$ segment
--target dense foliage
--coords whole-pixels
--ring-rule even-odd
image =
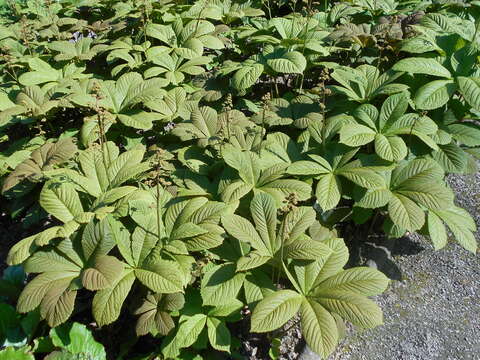
[[[8,268],[0,285],[4,302],[0,304],[0,346],[11,346],[0,352],[0,359],[33,359],[32,353],[50,353],[47,359],[118,359],[138,355],[137,337],[150,337],[140,351],[151,351],[142,358],[204,358],[225,351],[238,358],[240,343],[235,337],[246,320],[252,332],[271,333],[297,316],[307,345],[324,358],[335,349],[345,320],[365,329],[382,324],[382,312],[369,297],[384,292],[389,280],[375,268],[347,266],[353,226],[355,241],[366,241],[372,232],[382,231],[390,238],[416,231],[429,236],[436,250],[445,247],[450,236],[466,249],[476,253],[475,224],[469,213],[454,204],[454,194],[444,179],[447,173],[475,173],[480,152],[480,2],[455,0],[355,0],[338,2],[305,0],[140,0],[124,1],[103,0],[19,1],[3,5],[0,29],[0,163],[3,210],[26,234],[12,246],[7,257]],[[84,325],[107,330],[123,328],[129,339],[115,345],[108,356]]]

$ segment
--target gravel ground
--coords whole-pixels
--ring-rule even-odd
[[[392,242],[389,247],[394,261],[379,261],[379,268],[388,267],[394,278],[401,278],[397,281],[392,281],[390,288],[383,294],[375,299],[384,311],[384,325],[374,329],[363,331],[353,328],[329,360],[455,360],[480,359],[480,254],[473,255],[454,243],[449,243],[445,249],[435,252],[427,240],[415,234]],[[450,176],[448,180],[457,193],[457,203],[471,213],[480,228],[480,173],[467,176]],[[306,349],[299,359],[307,360],[319,358]],[[477,230],[477,240],[480,240],[480,235]]]

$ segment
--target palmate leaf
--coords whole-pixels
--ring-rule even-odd
[[[331,276],[339,273],[346,264],[349,256],[347,247],[342,239],[334,238],[329,238],[321,242],[331,250],[328,255],[321,256],[314,261],[310,261],[306,263],[301,261],[297,263],[293,261],[293,272],[295,276],[295,281],[304,294],[308,294],[320,284]]]
[[[288,244],[294,241],[303,235],[308,228],[314,223],[316,217],[316,213],[312,207],[302,206],[295,208],[287,214],[282,221],[281,227],[277,237]]]
[[[32,152],[29,159],[26,160],[19,164],[3,183],[2,192],[8,191],[24,179],[28,179],[35,180],[35,177],[41,177],[43,170],[48,170],[52,168],[52,166],[60,164],[71,158],[77,150],[77,146],[73,143],[72,138],[66,138],[60,140],[55,143],[47,143]]]
[[[150,102],[155,99],[160,99],[164,93],[160,90],[166,85],[166,81],[158,78],[144,80],[140,74],[134,72],[130,72],[122,75],[117,81],[108,80],[100,83],[100,90],[103,97],[100,103],[100,105],[116,116],[123,123],[128,126],[143,130],[150,129],[153,121],[163,119],[162,115],[158,113],[147,112],[134,107],[142,103]],[[85,106],[87,104],[80,104]]]
[[[18,311],[30,311],[39,306],[41,315],[51,326],[55,326],[66,321],[72,312],[77,291],[83,285],[89,290],[108,289],[112,291],[105,296],[116,296],[115,300],[119,300],[117,286],[122,278],[124,264],[114,257],[105,255],[113,248],[114,243],[106,227],[107,221],[105,220],[99,222],[92,220],[87,226],[81,235],[74,235],[73,240],[67,238],[61,241],[53,248],[37,252],[26,261],[25,266],[26,271],[42,273],[28,283],[19,298]],[[105,319],[113,321],[118,315],[115,311],[115,307],[121,308],[122,301],[117,304],[108,303],[114,308],[107,308],[108,314],[101,314]]]
[[[65,322],[70,316],[73,311],[77,290],[68,290],[71,282],[78,276],[78,272],[51,271],[39,275],[29,282],[20,295],[17,305],[18,312],[27,312],[32,311],[40,305],[40,311],[42,318],[46,319],[48,324],[53,327]]]
[[[304,182],[294,179],[284,179],[285,171],[287,164],[277,163],[269,167],[265,167],[264,162],[257,153],[250,151],[242,151],[234,146],[227,144],[222,149],[222,155],[225,162],[232,168],[236,169],[241,180],[228,182],[220,191],[222,200],[227,203],[236,201],[253,190],[254,194],[261,193],[265,193],[270,195],[274,198],[276,205],[280,206],[285,198],[294,192],[299,200],[305,200],[310,197],[311,187]]]
[[[62,186],[63,181],[70,187],[74,186],[77,191],[84,192],[98,199],[93,203],[93,207],[99,206],[101,203],[114,202],[129,194],[133,188],[127,187],[121,189],[117,187],[142,173],[150,168],[150,164],[142,161],[146,149],[140,145],[120,154],[119,148],[112,142],[106,142],[102,147],[92,146],[81,152],[78,157],[78,161],[80,166],[80,171],[64,168],[51,171],[48,173],[55,176],[60,175],[58,180],[52,179],[54,190],[56,186]],[[61,178],[66,177],[66,181]]]
[[[224,230],[218,225],[221,215],[227,213],[227,207],[224,203],[211,201],[208,201],[204,198],[198,197],[185,201],[181,201],[174,204],[168,208],[165,214],[165,225],[167,234],[170,242],[181,239],[189,251],[200,251],[218,246],[223,242],[224,234]]]
[[[382,313],[379,307],[365,296],[380,294],[385,290],[389,282],[388,278],[379,271],[369,268],[355,268],[344,271],[343,266],[348,262],[348,251],[341,239],[331,239],[323,241],[331,248],[332,252],[306,264],[302,262],[291,262],[294,276],[290,273],[289,278],[303,294],[290,290],[280,290],[264,297],[256,306],[253,312],[251,321],[252,331],[267,332],[280,327],[299,311],[303,335],[308,345],[317,353],[326,357],[334,350],[339,338],[339,332],[337,322],[341,318],[366,328],[382,324]]]
[[[178,310],[182,308],[185,302],[183,294],[177,293],[175,294],[148,294],[139,307],[135,310],[134,314],[139,315],[136,326],[136,332],[138,336],[147,334],[152,331],[158,331],[159,334],[166,335],[175,327],[173,320],[168,311]]]

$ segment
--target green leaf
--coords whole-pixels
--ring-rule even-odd
[[[257,251],[252,251],[246,255],[239,258],[237,262],[237,266],[236,267],[237,271],[244,271],[252,269],[260,266],[266,263],[270,260],[272,259],[273,255],[265,256],[260,253]]]
[[[343,125],[340,131],[340,143],[342,143],[352,147],[361,146],[369,143],[374,140],[376,132],[370,128],[366,126],[358,124],[347,124]]]
[[[414,100],[415,105],[418,109],[427,110],[432,110],[440,107],[446,104],[450,99],[457,89],[456,85],[453,80],[435,80],[424,85],[417,90]]]
[[[222,265],[214,266],[205,274],[201,282],[201,294],[204,305],[226,305],[236,298],[242,286],[245,277],[245,273],[237,273],[235,264],[224,264]]]
[[[153,125],[152,122],[160,119],[163,117],[159,114],[138,110],[131,110],[131,111],[117,115],[120,122],[127,126],[137,129],[143,130],[147,130],[151,129]]]
[[[93,316],[100,327],[111,323],[118,319],[124,302],[135,280],[135,276],[132,270],[122,270],[119,277],[116,280],[110,287],[103,290],[98,291],[93,298],[92,307]]]
[[[424,183],[420,182],[416,183],[409,182],[406,186],[400,186],[395,190],[395,194],[405,196],[419,205],[421,205],[429,209],[441,209],[448,208],[453,205],[453,194],[451,190],[443,184],[433,183]]]
[[[302,303],[300,312],[301,316],[301,330],[306,342],[312,350],[323,358],[327,358],[333,351],[337,345],[339,337],[335,320],[331,314],[320,304],[312,300],[304,300]]]
[[[346,166],[336,170],[336,174],[343,176],[360,186],[369,189],[381,188],[385,186],[385,182],[383,177],[372,170],[364,167],[354,167]]]
[[[33,70],[25,73],[19,76],[18,80],[21,85],[28,86],[37,85],[48,82],[54,82],[58,80],[61,76],[61,72],[57,70],[52,67],[46,62],[38,58],[32,58],[28,60],[29,67]]]
[[[314,299],[331,312],[339,314],[343,318],[349,321],[353,324],[365,328],[371,328],[383,324],[383,315],[381,309],[372,301],[360,295],[338,291],[330,291],[327,293],[322,293],[321,297]]]
[[[28,347],[22,348],[21,348],[8,347],[0,351],[0,360],[33,360],[35,359],[33,355],[29,351]]]
[[[315,161],[305,161],[297,161],[288,167],[287,173],[294,175],[317,175],[326,174],[331,172],[331,168],[329,164],[323,165]]]
[[[206,322],[207,326],[209,340],[212,347],[217,350],[226,352],[230,353],[230,349],[231,339],[230,332],[225,323],[225,322],[213,317],[208,317]]]
[[[305,260],[316,260],[319,258],[327,257],[331,252],[328,246],[325,245],[321,242],[312,240],[305,236],[306,237],[301,237],[289,244],[284,247],[284,256],[287,258]]]
[[[463,209],[456,207],[451,207],[453,208],[442,210],[436,210],[435,214],[441,218],[446,223],[461,246],[475,254],[477,250],[477,242],[474,235],[476,231],[476,225],[473,219],[469,213]]]
[[[250,184],[255,184],[260,174],[260,170],[257,166],[255,159],[258,158],[257,154],[249,151],[243,152],[237,148],[231,145],[222,147],[222,156],[224,161],[231,167],[237,170],[241,178],[245,183]]]
[[[433,211],[429,211],[427,216],[428,232],[434,246],[435,250],[439,250],[446,246],[448,240],[446,229],[441,220]]]
[[[392,187],[408,187],[412,184],[415,185],[415,183],[436,182],[442,181],[444,176],[444,172],[440,166],[436,162],[431,159],[425,158],[418,158],[406,162],[401,166],[397,167],[393,172],[391,181]]]
[[[394,194],[391,198],[388,204],[388,212],[390,217],[395,224],[402,228],[406,229],[410,231],[414,231],[420,229],[423,225],[425,221],[425,215],[422,209],[414,202],[408,198],[402,195],[398,194]]]
[[[83,232],[81,245],[82,243],[83,254],[86,260],[90,260],[90,259],[94,261],[96,257],[102,255],[106,255],[115,245],[115,241],[110,230],[109,224],[106,219],[101,221],[97,221],[93,220],[88,223]]]
[[[267,59],[267,63],[275,72],[282,73],[296,73],[301,74],[305,70],[307,63],[306,58],[299,52],[295,51],[291,51],[280,54],[273,53],[280,56],[278,57]]]
[[[4,192],[14,187],[24,179],[35,179],[42,176],[42,171],[51,169],[53,165],[61,164],[71,158],[78,150],[71,138],[67,138],[59,140],[55,143],[47,143],[32,152],[29,158],[25,160],[15,167],[15,170],[9,174],[3,184],[2,191]]]
[[[203,314],[197,314],[195,315],[181,318],[179,323],[177,332],[174,337],[167,337],[165,341],[166,345],[162,351],[165,356],[169,358],[178,358],[179,352],[181,348],[189,347],[197,340],[199,336],[206,324],[207,316]]]
[[[463,77],[458,77],[457,80],[459,86],[460,92],[463,96],[469,105],[476,110],[480,112],[480,78],[476,77],[469,77],[471,78]]]
[[[74,217],[83,213],[83,208],[74,186],[70,183],[60,183],[53,181],[49,181],[44,185],[40,194],[39,203],[46,211],[61,221],[65,223],[76,218]]]
[[[380,128],[389,127],[393,124],[404,114],[408,107],[408,96],[404,93],[400,93],[395,95],[389,96],[384,102],[382,106],[380,111],[379,118]]]
[[[222,224],[227,232],[232,236],[239,240],[247,243],[259,251],[260,254],[265,255],[273,255],[269,250],[258,233],[250,222],[242,217],[234,214],[230,215],[222,215]]]
[[[74,322],[76,323],[67,323],[53,329],[51,329],[49,334],[52,341],[55,346],[69,351],[72,354],[82,354],[92,360],[106,360],[106,354],[102,344],[96,342],[90,331],[85,327],[87,326]]]
[[[168,334],[175,328],[175,324],[168,311],[180,310],[185,305],[185,299],[183,294],[179,293],[173,294],[149,294],[145,297],[140,305],[134,312],[135,315],[140,315],[137,321],[136,328],[136,332],[138,336],[145,335],[151,332],[159,331],[157,332],[164,336]]]
[[[341,272],[329,278],[320,284],[315,290],[315,294],[318,295],[324,293],[328,294],[330,291],[347,292],[354,293],[366,296],[378,295],[386,289],[389,283],[389,279],[381,272],[375,269],[366,267],[356,267]]]
[[[208,233],[208,231],[200,226],[191,222],[187,222],[182,224],[172,231],[170,238],[171,241],[176,240],[189,238]]]
[[[316,188],[315,195],[319,204],[324,211],[330,210],[336,206],[340,200],[341,196],[341,186],[339,181],[335,175],[331,173],[324,175],[320,176],[319,181]]]
[[[331,250],[330,255],[322,257],[313,262],[308,263],[308,266],[304,263],[300,263],[300,266],[295,266],[294,268],[297,279],[297,283],[299,283],[304,293],[310,294],[311,291],[325,280],[341,271],[348,261],[349,256],[347,247],[342,239],[332,238],[331,239],[323,240],[322,243],[328,246]]]
[[[284,219],[281,226],[281,230],[278,236],[282,239],[291,242],[295,240],[304,234],[306,230],[310,227],[315,220],[316,216],[315,210],[311,207],[302,206],[294,209],[287,214]]]
[[[398,71],[406,72],[414,74],[423,74],[447,78],[451,78],[451,73],[437,61],[435,59],[427,58],[423,58],[417,57],[415,58],[409,58],[403,59],[397,62],[392,68],[393,70]]]
[[[382,134],[376,134],[375,139],[375,152],[382,158],[386,160],[391,161],[397,162],[405,158],[408,154],[408,150],[406,145],[402,138],[395,136],[386,136]]]
[[[183,289],[183,285],[184,277],[177,262],[165,260],[156,260],[145,264],[144,264],[142,268],[137,268],[134,270],[136,278],[154,292],[163,293],[170,293],[181,292]]]
[[[279,290],[272,294],[267,296],[257,304],[252,314],[251,321],[251,332],[267,332],[275,330],[281,327],[297,313],[303,301],[303,297],[299,294],[291,290]]]
[[[82,273],[82,283],[85,288],[92,291],[110,288],[118,279],[121,275],[124,267],[124,264],[115,257],[106,255],[98,255],[94,260],[91,267],[85,269]]]
[[[244,66],[239,69],[235,74],[232,79],[232,85],[235,89],[240,90],[244,90],[249,88],[254,85],[263,72],[264,66],[261,64],[255,63],[255,64]]]
[[[458,146],[452,143],[444,145],[439,145],[439,150],[433,153],[433,158],[441,165],[445,172],[452,173],[463,173],[466,167],[468,159],[468,155]]]
[[[273,254],[275,248],[274,243],[276,239],[277,210],[273,197],[264,193],[257,193],[254,197],[250,204],[250,211],[256,227],[256,230],[269,250],[269,254]]]
[[[455,123],[448,126],[448,130],[455,139],[461,143],[469,147],[473,147],[480,146],[480,128],[475,124],[466,122],[464,123]]]

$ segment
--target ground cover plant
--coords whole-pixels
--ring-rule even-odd
[[[160,0],[114,1],[110,0],[6,1],[1,5],[0,44],[0,173],[4,232],[11,232],[14,241],[5,242],[7,267],[0,282],[0,359],[190,359],[241,358],[246,355],[238,335],[243,332],[265,333],[265,343],[276,344],[287,322],[299,322],[306,344],[324,359],[335,349],[347,321],[363,329],[382,325],[382,311],[370,297],[384,292],[390,280],[374,268],[351,265],[349,250],[375,233],[398,239],[410,231],[428,235],[438,251],[453,240],[474,254],[477,250],[473,217],[457,205],[444,176],[450,173],[475,173],[480,152],[480,1],[354,0],[349,1],[277,0]],[[273,344],[264,356],[278,358],[278,350]]]

